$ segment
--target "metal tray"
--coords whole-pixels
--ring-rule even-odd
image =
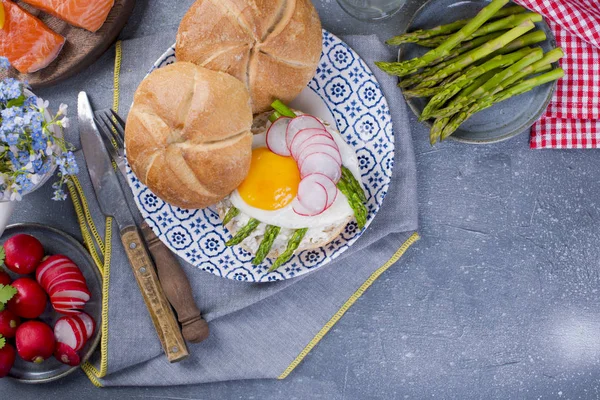
[[[36,224],[16,224],[7,227],[0,240],[0,244],[4,243],[8,238],[16,234],[22,233],[34,236],[42,243],[46,254],[62,254],[70,258],[81,270],[86,279],[91,295],[91,299],[86,305],[85,312],[96,320],[96,330],[86,345],[79,353],[81,357],[82,364],[88,360],[99,344],[101,336],[102,302],[102,278],[89,253],[75,238],[57,229],[47,226]],[[80,367],[72,367],[61,363],[52,357],[40,364],[26,362],[17,356],[17,361],[8,376],[21,382],[34,384],[51,382],[63,378]],[[53,310],[49,303],[47,309],[40,319],[52,326],[62,316]],[[9,271],[14,278],[14,274]]]
[[[536,88],[531,91],[504,101],[476,114],[464,123],[450,138],[459,141],[474,144],[481,144],[498,142],[510,138],[527,130],[539,119],[551,101],[556,85],[555,81]],[[414,14],[407,31],[430,28],[462,19],[473,17],[490,2],[485,0],[429,0]],[[399,56],[399,62],[421,56],[429,50],[420,46],[412,44],[406,44],[400,47]],[[536,28],[545,32],[547,37],[545,41],[533,46],[539,46],[546,52],[556,47],[556,41],[554,36],[546,22],[536,23]],[[406,100],[415,115],[419,116],[427,103],[426,98],[411,98]],[[431,122],[427,120],[426,125],[431,126]]]

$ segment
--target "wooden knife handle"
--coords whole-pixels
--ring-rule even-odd
[[[209,334],[209,328],[207,323],[201,316],[201,312],[195,302],[189,281],[185,272],[174,255],[170,250],[154,233],[147,223],[143,222],[141,226],[142,233],[154,260],[160,281],[167,298],[175,310],[182,327],[183,336],[188,342],[195,343],[199,343],[208,338]]]
[[[183,360],[189,356],[188,350],[172,310],[160,285],[154,266],[141,237],[136,227],[129,227],[119,232],[128,258],[133,269],[134,275],[139,286],[164,351],[167,356],[169,362],[174,363]]]

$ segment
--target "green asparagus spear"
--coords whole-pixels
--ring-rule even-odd
[[[489,71],[498,68],[503,68],[516,62],[533,50],[529,48],[526,48],[507,55],[499,55],[483,64],[469,69],[454,81],[438,90],[433,93],[434,95],[425,108],[420,118],[421,121],[431,118],[431,112],[437,109],[449,99],[459,92],[463,88],[467,86],[475,79]],[[417,88],[411,91],[405,91],[405,95],[410,95],[420,97],[425,97],[428,93],[425,93],[427,89],[422,90]]]
[[[474,103],[467,109],[465,109],[453,117],[443,130],[441,139],[444,140],[457,130],[459,126],[476,113],[505,100],[511,97],[519,95],[529,91],[536,87],[561,78],[565,75],[561,67],[547,73],[525,80],[506,89],[493,96],[481,99]]]
[[[446,25],[438,26],[432,29],[424,30],[423,29],[407,33],[389,39],[386,43],[390,45],[399,45],[405,43],[413,43],[425,39],[441,35],[454,33],[466,25],[471,20],[467,19],[463,19]],[[502,17],[527,11],[524,7],[518,6],[512,6],[499,9],[490,19],[502,18]]]
[[[472,84],[468,86],[459,92],[458,96],[468,96],[490,79],[496,74],[502,70],[500,69],[496,69],[491,71],[490,71],[485,74],[474,80]]]
[[[556,48],[546,53],[539,61],[538,61],[526,67],[516,74],[502,82],[505,88],[506,87],[534,73],[541,72],[545,68],[549,68],[551,64],[558,61],[564,56],[564,51],[560,48]]]
[[[509,0],[493,0],[490,4],[484,8],[462,28],[457,32],[451,35],[452,36],[438,47],[426,53],[422,57],[402,62],[396,67],[395,75],[402,76],[408,75],[417,68],[421,68],[428,65],[438,58],[447,56],[452,49],[469,37],[503,7]],[[381,66],[377,62],[376,65]],[[532,26],[534,25],[529,21]]]
[[[503,35],[490,41],[478,48],[468,53],[467,57],[461,57],[461,59],[451,63],[445,68],[426,78],[424,80],[418,87],[430,87],[432,82],[434,83],[438,83],[446,77],[465,68],[495,51],[505,46],[505,44],[513,40],[534,28],[534,23],[528,20],[520,25],[512,29]]]
[[[286,250],[278,257],[270,268],[268,272],[274,271],[289,260],[297,249],[308,230],[308,228],[304,228],[296,230],[288,242]]]
[[[511,67],[517,64],[522,68],[531,63],[542,58],[543,51],[539,48],[533,50],[529,48],[525,48],[506,55],[500,55],[481,65],[472,69],[463,75],[454,82],[446,86],[443,90],[439,92],[429,101],[420,118],[421,121],[431,118],[433,112],[437,110],[462,89],[470,84],[475,79],[489,71],[498,68],[503,68],[510,66],[507,70],[512,71],[516,70]]]
[[[258,220],[251,218],[245,227],[240,229],[237,233],[233,238],[226,242],[226,246],[231,246],[239,244],[245,239],[257,228],[260,223]]]
[[[348,180],[341,178],[337,184],[338,189],[345,195],[347,199],[349,204],[353,211],[358,225],[360,229],[364,228],[367,219],[368,211],[359,194],[352,188],[352,184]]]
[[[526,34],[512,41],[505,46],[489,55],[493,57],[502,54],[506,54],[520,49],[524,47],[533,45],[545,41],[547,37],[544,31],[538,30],[534,31]]]
[[[478,47],[487,42],[500,36],[502,34],[498,32],[477,38],[471,41],[462,43],[460,47],[454,50],[451,54],[435,65],[432,65],[421,73],[414,75],[402,80],[397,86],[404,88],[417,84],[422,81],[425,77],[430,76],[450,64],[451,60],[455,59],[461,55]],[[387,63],[390,64],[396,64],[398,63]],[[393,69],[393,65],[389,66]]]
[[[559,47],[548,52],[540,59],[533,63],[522,68],[515,67],[513,70],[503,71],[502,75],[496,75],[494,80],[491,79],[470,93],[465,94],[463,93],[459,94],[446,108],[438,110],[432,115],[438,118],[455,114],[481,98],[492,95],[498,92],[529,75],[550,69],[552,63],[557,61],[564,56],[564,52]]]
[[[285,116],[293,118],[297,116],[296,115],[289,107],[279,100],[275,100],[271,105],[272,108],[282,116]]]
[[[279,112],[275,111],[273,111],[269,117],[269,121],[273,123],[274,122],[282,116]]]
[[[434,48],[438,47],[440,45],[445,41],[449,39],[450,35],[444,35],[440,36],[437,36],[432,38],[419,40],[416,44],[423,47]]]
[[[440,138],[444,128],[450,120],[449,116],[445,118],[440,118],[435,120],[430,131],[430,144],[433,146]]]
[[[491,78],[496,74],[502,70],[500,69],[496,69],[486,73],[473,81],[473,83],[465,88],[459,94],[467,96],[474,91]],[[451,116],[443,118],[439,118],[435,120],[430,133],[430,143],[433,145],[436,141],[440,140],[443,129],[449,121]],[[456,111],[459,112],[460,110]]]
[[[363,189],[359,182],[355,177],[353,173],[346,167],[342,165],[342,177],[359,196],[362,202],[367,202],[367,199]]]
[[[270,225],[266,227],[264,236],[262,241],[252,262],[253,265],[258,265],[262,263],[272,248],[273,244],[281,229],[280,227]]]
[[[527,20],[531,20],[533,22],[540,22],[543,18],[542,16],[536,13],[532,13],[525,13],[512,15],[503,19],[486,24],[473,33],[469,39],[471,39],[486,35],[495,32],[503,32],[516,26]],[[417,42],[418,45],[426,47],[436,47],[448,39],[450,35],[445,36],[439,36],[429,39],[427,39]]]
[[[228,211],[225,216],[223,220],[223,225],[227,225],[230,221],[238,215],[239,215],[240,211],[235,207],[232,206]]]

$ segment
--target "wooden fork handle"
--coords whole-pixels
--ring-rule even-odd
[[[195,343],[203,342],[209,335],[209,328],[207,323],[201,316],[201,312],[195,302],[190,284],[185,272],[174,255],[167,247],[154,233],[147,223],[143,221],[141,228],[144,237],[155,262],[157,268],[159,279],[167,298],[176,311],[180,324],[181,322],[183,336],[188,342]]]
[[[134,275],[143,295],[144,300],[164,351],[167,356],[168,361],[172,363],[180,361],[188,357],[189,353],[173,311],[165,296],[152,262],[140,234],[134,225],[121,230],[120,234],[127,256],[133,269]]]

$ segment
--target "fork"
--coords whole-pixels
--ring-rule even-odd
[[[155,261],[159,277],[165,293],[169,301],[176,311],[178,319],[182,326],[182,333],[185,339],[192,343],[198,343],[206,339],[209,334],[208,324],[201,316],[201,312],[194,300],[191,287],[185,272],[171,251],[160,241],[146,222],[143,221],[141,228],[148,247]],[[127,174],[124,138],[125,132],[125,123],[121,117],[111,109],[95,111],[95,122],[102,137],[107,150],[123,176],[127,181]]]

